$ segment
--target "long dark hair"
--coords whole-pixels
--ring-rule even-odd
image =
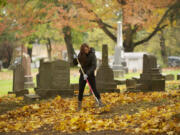
[[[90,49],[89,45],[87,43],[83,43],[80,48],[80,52],[78,57],[80,62],[82,66],[85,66],[86,64],[87,57],[85,53],[85,48],[89,48]]]
[[[81,56],[83,54],[85,54],[85,48],[86,48],[90,49],[89,45],[87,43],[83,43],[80,48],[80,52]]]

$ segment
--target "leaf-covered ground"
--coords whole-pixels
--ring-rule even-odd
[[[84,98],[83,105],[83,109],[79,112],[76,111],[77,105],[77,97],[64,99],[59,96],[53,99],[42,101],[37,101],[32,104],[28,105],[29,103],[24,102],[22,97],[16,98],[12,96],[7,96],[0,99],[0,109],[7,104],[13,104],[16,106],[3,111],[0,116],[0,134],[5,135],[23,134],[36,135],[50,135],[59,134],[66,135],[72,133],[73,135],[86,134],[104,135],[115,134],[115,135],[124,134],[162,134],[175,135],[180,133],[180,91],[177,87],[179,86],[179,82],[175,81],[167,83],[168,91],[164,92],[132,93],[108,93],[102,94],[102,101],[107,105],[102,108],[97,108],[94,100],[92,96]],[[170,88],[176,88],[175,90]]]

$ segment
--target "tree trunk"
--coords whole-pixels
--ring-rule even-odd
[[[161,54],[163,61],[164,64],[167,64],[167,55],[166,48],[164,35],[163,30],[161,30],[160,37],[160,44],[161,50]]]
[[[128,26],[124,33],[125,37],[126,37],[123,43],[124,51],[127,52],[133,52],[134,50],[133,37],[133,33],[134,35],[133,28],[132,30],[130,25],[128,25]]]
[[[132,44],[129,44],[124,43],[124,46],[126,44],[126,47],[124,49],[125,52],[133,52],[134,51],[134,47],[132,46],[130,45]],[[128,48],[128,46],[129,46],[129,47]]]
[[[72,42],[71,29],[69,26],[67,26],[63,28],[64,38],[66,45],[68,57],[68,62],[69,62],[71,67],[74,66],[73,62],[73,58],[74,50]]]
[[[30,57],[32,63],[32,48],[30,47],[31,48],[27,48],[28,54]]]
[[[4,68],[8,68],[10,64],[12,57],[13,50],[13,46],[7,41],[3,42],[0,48],[0,59],[4,62],[2,63]]]
[[[48,57],[51,62],[52,59],[52,54],[51,56],[52,47],[50,38],[47,38],[48,43],[46,45],[47,47]]]

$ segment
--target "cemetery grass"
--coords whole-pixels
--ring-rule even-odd
[[[12,81],[13,77],[12,74],[13,74],[12,70],[3,69],[1,73],[0,71],[0,97],[3,96],[7,95],[9,91],[10,92],[12,91],[12,87],[13,79]],[[79,74],[78,70],[80,69],[77,68],[73,68],[71,69],[71,73],[70,82],[73,83],[78,83],[79,78]],[[38,73],[38,69],[32,69],[33,81],[36,85],[36,74]],[[32,91],[34,90],[30,89],[31,92],[34,92]]]
[[[9,94],[7,93],[12,91],[13,76],[12,78],[12,70],[3,69],[1,73],[0,71],[0,97]],[[79,68],[73,68],[71,69],[71,73],[70,82],[73,83],[78,83],[79,79]],[[170,68],[168,69],[163,69],[163,73],[170,74],[176,75],[175,76],[175,80],[176,78],[176,76],[179,72],[180,74],[180,70],[179,68],[171,70],[173,69]],[[128,73],[130,74],[125,74],[125,77],[123,78],[114,78],[118,80],[122,79],[126,78],[124,79],[129,79],[133,77],[137,77],[141,74],[139,73]],[[38,73],[38,69],[32,69],[33,81],[36,85],[36,74]],[[30,92],[33,92],[33,89],[30,89]],[[86,89],[88,88],[87,86]]]

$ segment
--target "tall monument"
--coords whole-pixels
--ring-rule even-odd
[[[113,65],[112,69],[113,67],[114,76],[117,77],[123,77],[125,72],[127,72],[126,61],[125,63],[124,53],[123,42],[122,27],[122,22],[120,21],[117,22],[118,27],[117,32],[117,46],[115,48],[114,61]]]

